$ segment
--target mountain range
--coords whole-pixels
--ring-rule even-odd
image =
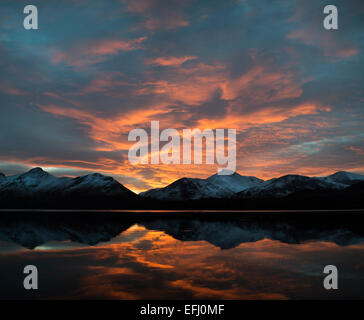
[[[364,175],[341,171],[325,177],[310,177],[299,175],[286,175],[278,178],[274,178],[266,181],[252,176],[243,176],[235,172],[231,175],[214,175],[206,179],[186,178],[182,178],[163,188],[152,189],[140,194],[143,197],[151,198],[159,200],[173,200],[180,201],[185,200],[235,198],[246,199],[269,198],[280,198],[285,197],[297,192],[308,191],[341,190],[360,182],[364,182]]]
[[[88,193],[88,195],[131,196],[135,194],[112,178],[96,173],[75,178],[64,177],[58,178],[46,172],[40,168],[35,168],[25,173],[7,177],[3,174],[0,174],[0,197],[13,194],[24,196],[38,196],[46,194],[58,193],[66,195],[69,194],[77,194]]]
[[[143,197],[151,198],[161,200],[192,200],[214,198],[229,198],[237,192],[256,186],[264,181],[255,177],[246,176],[242,176],[237,173],[233,173],[232,175],[218,175],[216,174],[206,179],[190,178],[182,178],[163,188],[152,189],[140,194]]]
[[[214,200],[235,203],[239,208],[239,203],[253,201],[258,202],[263,199],[285,199],[307,194],[311,197],[317,197],[317,195],[333,195],[362,194],[364,187],[364,175],[342,171],[323,177],[310,177],[299,175],[287,175],[265,181],[256,177],[241,175],[235,172],[231,175],[212,175],[206,179],[190,178],[181,178],[163,188],[151,189],[138,195],[127,188],[111,177],[96,173],[74,178],[66,177],[56,177],[39,168],[35,168],[25,173],[11,176],[6,176],[0,172],[0,208],[53,208],[65,207],[76,208],[133,208],[143,206],[152,207],[157,203],[170,202],[193,202]]]
[[[39,168],[35,168],[25,173],[11,176],[6,176],[0,173],[0,208],[19,207],[33,207],[38,204],[41,207],[59,207],[64,205],[78,207],[90,206],[97,203],[107,202],[114,203],[120,203],[137,199],[138,196],[111,177],[96,173],[74,178],[66,177],[62,177],[58,178]]]

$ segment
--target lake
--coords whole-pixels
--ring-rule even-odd
[[[293,211],[289,212],[263,211],[250,212],[246,211],[229,212],[215,211],[206,212],[198,211],[183,212],[173,211],[99,211],[42,211],[4,211],[0,212],[0,299],[364,299],[364,212],[358,211]],[[36,265],[39,273],[39,289],[27,291],[23,286],[23,268],[27,265]],[[323,286],[323,270],[326,265],[336,265],[339,273],[339,290],[326,290]]]

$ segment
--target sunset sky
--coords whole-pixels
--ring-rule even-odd
[[[127,156],[131,144],[127,139],[129,131],[136,128],[149,128],[151,120],[159,120],[161,128],[237,129],[237,173],[267,179],[285,174],[324,175],[340,170],[364,173],[364,36],[364,2],[360,0],[319,1],[315,0],[110,0],[99,1],[65,0],[32,1],[2,0],[0,4],[0,172],[9,175],[23,172],[37,165],[57,176],[75,176],[98,172],[112,176],[135,192],[166,185],[183,176],[204,178],[216,173],[216,165],[131,165]],[[339,11],[339,30],[324,30],[323,24],[325,4],[335,4]],[[38,7],[39,30],[23,29],[24,6],[31,3]]]

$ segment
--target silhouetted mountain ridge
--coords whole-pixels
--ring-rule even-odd
[[[191,178],[183,178],[179,179],[167,186],[163,188],[152,189],[140,194],[143,197],[161,200],[173,200],[180,201],[187,200],[210,199],[216,199],[231,198],[236,192],[258,185],[264,181],[261,179],[249,176],[243,176],[235,172],[230,175],[218,175],[216,174],[205,179]]]
[[[66,177],[56,177],[39,168],[35,168],[25,173],[11,176],[0,175],[0,208],[33,208],[132,209],[139,208],[156,209],[248,209],[309,208],[338,206],[342,208],[363,208],[362,199],[364,195],[364,175],[341,171],[325,177],[310,177],[298,175],[287,175],[265,181],[251,176],[243,176],[237,173],[230,175],[214,175],[206,179],[190,178],[180,178],[164,188],[152,189],[137,195],[111,177],[96,173],[74,178]]]
[[[256,187],[249,188],[236,194],[237,197],[246,198],[278,198],[285,197],[296,192],[307,191],[339,190],[348,187],[340,183],[333,182],[329,182],[323,179],[307,177],[308,176],[294,175],[286,175],[279,178],[275,178],[267,181]]]
[[[364,176],[358,174],[341,171],[326,177],[310,177],[299,175],[287,175],[265,181],[256,177],[244,176],[235,173],[231,175],[214,175],[206,179],[184,178],[178,180],[163,188],[152,189],[140,194],[143,197],[159,200],[179,201],[190,200],[215,199],[251,199],[282,198],[298,192],[307,191],[318,191],[316,192],[342,190],[360,181],[364,181]]]
[[[6,208],[12,207],[21,208],[34,207],[38,205],[40,208],[44,207],[58,207],[63,205],[73,205],[77,208],[91,205],[105,201],[115,202],[124,201],[129,201],[137,199],[137,195],[128,189],[111,177],[95,173],[75,178],[65,177],[58,178],[39,168],[35,168],[25,173],[0,178],[0,201],[1,207]]]

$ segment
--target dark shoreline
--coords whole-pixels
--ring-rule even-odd
[[[262,209],[245,209],[247,210],[229,209],[217,209],[213,210],[207,209],[164,209],[159,210],[157,209],[114,209],[71,209],[57,209],[37,208],[25,209],[19,208],[9,209],[0,209],[0,213],[21,212],[49,213],[75,213],[79,212],[94,213],[318,213],[333,212],[342,213],[346,212],[359,213],[364,213],[364,209],[350,209],[352,208],[344,209],[281,209],[283,210],[277,209],[268,210]]]
[[[24,210],[12,210],[2,209],[0,212],[0,221],[1,223],[22,221],[21,222],[31,221],[48,222],[65,221],[89,223],[97,222],[102,223],[129,223],[136,224],[140,222],[160,220],[162,221],[185,220],[213,221],[220,222],[255,222],[271,224],[286,223],[304,227],[318,227],[325,229],[332,227],[339,228],[348,228],[363,231],[364,235],[364,209],[358,210],[354,209],[350,210],[272,210],[268,211],[262,210],[253,210],[239,211],[227,210],[223,211],[215,210],[169,210],[165,211],[159,210],[89,210],[39,210],[34,209]]]

